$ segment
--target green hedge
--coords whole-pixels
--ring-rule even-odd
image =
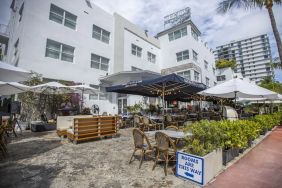
[[[249,142],[259,137],[260,134],[264,133],[268,130],[272,129],[274,126],[279,125],[282,118],[282,112],[279,112],[268,115],[258,115],[253,118],[246,120],[228,121],[230,120],[214,121],[210,121],[204,120],[196,122],[189,126],[185,128],[184,132],[190,132],[194,135],[184,139],[186,140],[185,151],[192,154],[203,156],[213,151],[214,149],[221,148],[225,150],[236,148],[237,149],[242,149],[247,147]]]

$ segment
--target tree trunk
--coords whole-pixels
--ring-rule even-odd
[[[281,65],[282,67],[282,45],[281,40],[277,27],[275,19],[272,8],[273,7],[269,6],[267,7],[266,7],[268,11],[271,22],[272,27],[274,36],[277,44],[278,52],[280,60]]]

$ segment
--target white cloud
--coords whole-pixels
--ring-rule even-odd
[[[261,34],[267,34],[270,38],[270,43],[273,57],[279,56],[278,55],[276,44],[272,31],[268,13],[265,8],[261,9],[246,10],[242,9],[235,9],[224,15],[220,15],[216,13],[217,4],[220,0],[206,1],[208,0],[130,0],[126,1],[122,0],[95,0],[92,2],[111,13],[116,12],[120,14],[143,29],[147,29],[152,36],[163,30],[163,17],[173,12],[190,6],[192,14],[192,20],[199,28],[202,33],[202,38],[207,41],[209,46],[213,48],[219,45],[227,43],[231,41],[249,37]],[[281,6],[274,6],[273,9],[278,29],[280,32],[280,37],[282,34],[282,15]],[[276,74],[281,74],[281,71],[276,71]],[[282,77],[276,76],[280,80],[282,81]]]
[[[132,0],[128,1],[120,0],[95,0],[94,3],[107,11],[111,13],[116,12],[120,14],[143,29],[148,29],[150,34],[154,35],[163,30],[163,17],[168,14],[188,6],[191,8],[193,22],[197,25],[203,34],[203,39],[207,41],[209,45],[214,48],[218,45],[229,42],[229,41],[266,33],[273,39],[272,30],[266,9],[258,9],[246,11],[242,9],[234,10],[228,14],[222,15],[216,14],[217,3],[220,1],[218,0],[213,1],[201,0]],[[282,33],[282,17],[281,6],[279,7],[274,7],[275,18],[279,27],[280,33]],[[272,53],[277,54],[276,50],[274,48]],[[272,39],[271,42],[275,42]]]

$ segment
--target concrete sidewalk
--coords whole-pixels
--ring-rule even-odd
[[[249,188],[278,188],[282,187],[282,127],[278,127],[266,138],[245,156],[221,174],[216,177],[215,181],[207,185],[206,187],[211,188]]]

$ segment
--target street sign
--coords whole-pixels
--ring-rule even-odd
[[[185,153],[181,152],[177,152],[176,171],[176,175],[185,179],[192,181],[201,185],[205,184],[204,183],[204,159],[198,156],[192,155]]]

